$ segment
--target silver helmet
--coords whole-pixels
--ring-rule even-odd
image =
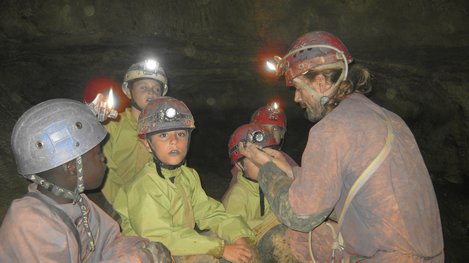
[[[29,175],[38,173],[49,170],[74,159],[84,154],[100,143],[106,136],[107,132],[85,104],[69,99],[52,99],[36,105],[24,113],[16,123],[12,133],[11,142],[11,146],[19,174],[24,175]]]

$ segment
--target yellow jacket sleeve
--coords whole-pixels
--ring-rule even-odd
[[[147,162],[151,161],[152,157],[145,146],[143,141],[137,136],[136,120],[131,114],[130,109],[127,109],[125,112],[121,113],[119,121],[111,121],[104,126],[109,133],[109,137],[103,147],[103,152],[106,158],[108,167],[106,179],[102,188],[102,192],[108,202],[112,204],[119,189],[124,185],[130,183]]]
[[[242,237],[250,238],[252,241],[254,234],[249,227],[240,216],[228,214],[225,210],[223,205],[218,201],[206,195],[206,194],[201,185],[199,177],[196,171],[192,169],[189,170],[194,174],[190,177],[194,180],[192,184],[193,188],[191,199],[195,218],[197,224],[200,229],[209,229],[228,242],[232,242]]]
[[[177,192],[173,184],[167,179],[163,179],[154,174],[154,165],[145,167],[141,172],[146,172],[141,179],[139,174],[139,177],[132,185],[122,188],[118,193],[115,200],[114,207],[121,216],[123,233],[127,235],[136,235],[145,237],[152,241],[159,241],[166,245],[171,251],[173,255],[194,255],[203,254],[212,255],[216,257],[222,257],[224,246],[224,241],[218,238],[203,236],[196,232],[192,226],[187,226],[178,221],[184,208],[178,203]]]

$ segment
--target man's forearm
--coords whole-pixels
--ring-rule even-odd
[[[260,168],[258,179],[261,187],[273,211],[282,223],[295,230],[306,232],[310,231],[325,220],[329,213],[330,212],[325,212],[312,215],[306,215],[304,216],[295,214],[292,210],[289,200],[289,190],[292,183],[293,179],[288,177],[287,175],[272,162],[268,162]]]

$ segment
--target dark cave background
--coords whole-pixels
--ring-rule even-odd
[[[369,68],[373,74],[373,92],[369,98],[400,115],[413,131],[431,175],[439,202],[445,240],[446,262],[465,262],[469,256],[469,88],[469,2],[462,0],[394,0],[338,0],[328,1],[306,0],[171,0],[106,1],[102,0],[2,0],[0,15],[0,111],[0,214],[2,220],[11,201],[26,193],[27,182],[17,175],[10,149],[10,133],[15,122],[24,111],[33,105],[48,99],[61,97],[83,100],[84,89],[96,78],[106,78],[115,82],[114,91],[119,90],[124,73],[131,64],[151,56],[158,58],[169,77],[169,95],[185,101],[195,116],[197,128],[193,135],[188,164],[199,172],[205,191],[214,198],[220,198],[230,181],[227,143],[231,132],[240,125],[248,122],[252,113],[273,97],[281,98],[285,104],[288,120],[288,128],[284,149],[299,163],[311,123],[304,119],[302,110],[293,102],[293,90],[285,88],[284,81],[264,75],[262,68],[265,56],[274,54],[283,55],[291,42],[304,33],[315,30],[329,31],[342,39],[357,62]]]

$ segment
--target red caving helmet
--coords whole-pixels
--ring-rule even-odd
[[[250,142],[262,147],[271,147],[275,148],[278,145],[271,133],[267,129],[262,126],[258,124],[244,124],[236,129],[231,136],[228,145],[228,151],[232,166],[233,165],[242,158],[244,157],[239,151],[238,144],[241,142]]]
[[[272,125],[279,126],[286,130],[287,121],[286,119],[286,115],[277,102],[274,102],[268,105],[267,105],[260,108],[251,116],[250,123],[264,125]]]
[[[308,71],[324,65],[335,64],[338,62],[343,62],[349,64],[354,60],[346,47],[339,38],[327,32],[321,31],[314,31],[305,34],[298,38],[291,46],[287,54],[282,58],[278,67],[278,74],[280,75],[285,74],[286,86],[293,86],[292,80],[296,77]]]

